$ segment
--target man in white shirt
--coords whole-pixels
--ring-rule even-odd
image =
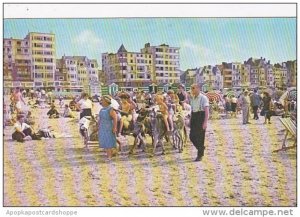
[[[33,135],[33,130],[30,125],[26,124],[25,121],[25,116],[23,115],[18,115],[17,117],[17,121],[14,125],[14,131],[12,135],[12,139],[17,141],[20,142],[24,142],[24,138],[30,136],[32,140],[33,139],[39,140],[41,139],[34,134]]]
[[[251,101],[249,96],[248,93],[249,93],[248,90],[245,90],[243,95],[242,95],[240,100],[242,109],[243,123],[244,124],[250,124],[249,120],[250,112],[250,105]]]
[[[198,151],[196,160],[194,161],[201,161],[203,156],[204,156],[204,152],[205,146],[204,147],[205,135],[205,131],[207,127],[208,118],[209,116],[209,103],[208,98],[204,95],[200,93],[200,86],[197,84],[193,84],[191,87],[191,94],[190,101],[192,113],[191,111],[190,133],[190,139],[191,141]]]

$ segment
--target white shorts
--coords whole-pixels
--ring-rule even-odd
[[[22,105],[20,101],[18,101],[15,106],[16,106],[16,107],[19,111],[20,109],[21,111]]]

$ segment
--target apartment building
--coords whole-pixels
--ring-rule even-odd
[[[58,69],[56,75],[56,87],[70,92],[78,90],[82,90],[90,94],[100,91],[100,85],[98,77],[98,73],[99,69],[98,65],[97,60],[93,59],[89,59],[88,57],[84,56],[62,56],[62,58],[57,60],[57,65]]]
[[[287,72],[287,85],[290,87],[296,87],[297,77],[297,61],[295,60],[293,61],[288,61],[286,62]]]
[[[48,87],[48,81],[53,83],[55,75],[56,62],[55,43],[55,35],[51,33],[41,33],[29,32],[24,39],[14,39],[10,38],[4,39],[4,80],[6,81],[5,86],[15,87],[16,86],[20,86],[24,88],[28,88],[37,87],[37,88]],[[8,82],[13,81],[11,86]]]
[[[162,44],[158,46],[151,46],[150,43],[146,43],[144,48],[140,50],[143,53],[147,53],[152,55],[153,65],[152,76],[152,80],[157,83],[160,84],[165,84],[180,83],[180,62],[179,47],[170,47],[169,45],[163,44]]]
[[[122,43],[117,53],[102,53],[102,69],[105,75],[108,80],[108,84],[114,83],[122,87],[140,87],[145,86],[151,84],[152,80],[153,70],[153,57],[151,53],[143,52],[128,52]]]
[[[234,62],[230,63],[230,66],[232,70],[232,87],[235,88],[240,88],[242,84],[242,75],[241,77],[242,64],[239,62]]]
[[[43,88],[50,86],[47,82],[54,82],[55,75],[56,61],[56,54],[55,35],[51,33],[50,34],[46,33],[39,33],[31,32],[25,37],[29,41],[29,45],[31,49],[31,59],[32,61],[31,76],[34,82],[34,86]]]
[[[31,68],[32,58],[31,60],[29,41],[26,39],[14,39],[10,38],[3,40],[3,62],[4,60],[3,68],[3,72],[4,86],[12,87],[15,86],[30,87],[33,83],[31,77]]]

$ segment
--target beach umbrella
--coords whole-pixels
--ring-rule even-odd
[[[222,100],[222,96],[220,94],[213,92],[209,92],[205,94],[205,95],[208,97],[209,101],[213,102],[211,101],[221,101]]]
[[[237,97],[236,94],[236,92],[231,90],[232,91],[228,91],[225,95],[229,98],[233,97]]]

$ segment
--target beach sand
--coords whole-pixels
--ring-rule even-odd
[[[106,157],[105,152],[95,144],[85,151],[82,139],[78,132],[78,119],[61,118],[57,119],[48,119],[46,115],[47,109],[34,109],[33,114],[36,118],[36,126],[51,126],[58,138],[54,138],[37,141],[28,141],[20,143],[11,140],[12,127],[5,127],[4,133],[4,206],[296,206],[296,149],[272,153],[281,147],[284,136],[283,128],[278,117],[272,117],[272,124],[264,125],[262,116],[258,121],[251,120],[252,124],[242,125],[241,114],[235,119],[210,120],[206,131],[205,156],[201,162],[194,162],[196,155],[196,150],[190,142],[185,146],[183,153],[179,153],[171,147],[167,147],[166,155],[159,155],[162,148],[158,147],[156,156],[150,157],[150,140],[147,139],[149,153],[145,153],[138,149],[134,155],[128,156],[129,146],[133,145],[133,137],[123,139],[123,151],[109,163],[105,161]],[[98,113],[96,106],[93,113]],[[289,145],[294,141],[289,140]]]

